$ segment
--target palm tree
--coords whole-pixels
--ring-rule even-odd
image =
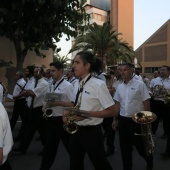
[[[94,23],[85,29],[84,34],[79,35],[75,40],[73,45],[72,48],[69,53],[73,52],[77,50],[89,50],[91,51],[97,56],[105,63],[106,61],[109,65],[110,64],[114,62],[115,64],[116,60],[121,60],[123,61],[128,60],[132,62],[131,52],[133,51],[131,47],[128,46],[128,43],[124,42],[123,41],[118,39],[118,35],[122,34],[120,33],[116,33],[116,31],[113,31],[113,27],[109,24],[108,23],[104,23],[102,26],[98,25],[95,23]]]
[[[71,61],[71,59],[70,59],[66,56],[60,56],[57,52],[55,49],[53,57],[53,62],[54,62],[58,61],[63,63],[64,67],[67,67],[69,61]]]

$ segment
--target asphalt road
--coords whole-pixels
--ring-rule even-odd
[[[42,147],[41,143],[37,140],[38,136],[38,134],[36,134],[29,148],[26,153],[26,154],[23,155],[16,153],[11,152],[9,156],[9,160],[13,170],[39,170],[40,165],[41,161],[41,156],[38,156],[38,153],[41,151]],[[166,139],[162,139],[159,137],[163,134],[162,127],[162,123],[160,122],[158,130],[156,136],[156,143],[154,155],[154,170],[170,170],[170,159],[165,160],[161,160],[160,153],[164,152],[166,144]],[[55,161],[53,165],[50,170],[69,170],[69,157],[62,143],[60,142],[59,148],[56,157]],[[113,168],[113,170],[122,170],[122,164],[120,151],[119,144],[119,140],[118,133],[116,133],[115,146],[116,150],[114,154],[114,155],[107,157]],[[145,170],[146,168],[146,162],[140,157],[136,151],[135,147],[133,150],[133,170]],[[94,170],[93,166],[90,161],[87,155],[86,154],[85,161],[85,170]],[[18,122],[16,127],[14,130],[13,134],[15,137],[19,130],[21,124],[22,123]],[[9,114],[9,118],[11,115],[11,109],[7,108]],[[16,146],[19,143],[15,143]]]

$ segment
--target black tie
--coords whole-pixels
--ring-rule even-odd
[[[32,98],[30,108],[33,108],[34,100],[35,97],[33,95]],[[36,88],[38,83],[38,79],[35,79],[35,83],[34,88]]]

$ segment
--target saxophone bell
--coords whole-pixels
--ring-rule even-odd
[[[53,111],[51,107],[49,106],[49,102],[52,100],[48,100],[50,101],[47,101],[45,108],[45,110],[43,116],[44,119],[48,119],[48,118],[53,116]]]
[[[75,106],[75,107],[69,109],[69,108],[65,109],[70,111],[69,112],[67,116],[66,115],[67,121],[67,123],[63,125],[64,130],[66,130],[69,134],[73,134],[77,132],[78,130],[78,125],[75,123],[74,118],[73,116],[76,115],[76,111],[79,109]]]

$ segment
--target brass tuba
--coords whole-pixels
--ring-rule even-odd
[[[69,114],[65,117],[67,117],[67,124],[64,124],[63,126],[64,130],[66,130],[69,134],[73,134],[77,132],[78,130],[78,125],[74,122],[74,118],[73,117],[78,109],[78,107],[76,106],[74,107],[69,109],[68,107],[66,110],[69,110]]]
[[[156,86],[152,87],[152,92],[151,92],[153,97],[158,98],[164,98],[166,91],[166,90],[163,85],[154,85]]]
[[[153,113],[148,111],[143,111],[135,113],[132,117],[133,121],[140,124],[141,126],[141,134],[136,134],[135,132],[135,135],[141,135],[143,139],[144,144],[145,154],[146,156],[150,156],[154,151],[155,144],[154,143],[154,137],[152,133],[152,127],[151,123],[156,120],[157,116]]]

